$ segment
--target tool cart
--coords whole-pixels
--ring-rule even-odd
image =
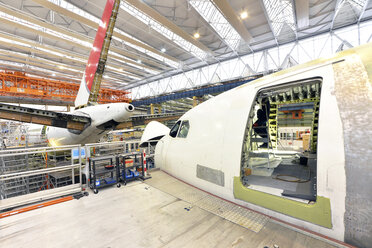
[[[117,160],[120,176],[121,181],[123,181],[125,186],[129,181],[130,181],[138,179],[141,180],[145,180],[145,171],[142,152],[131,152],[133,153],[128,153],[117,156]]]
[[[116,164],[115,156],[102,156],[89,159],[89,186],[95,194],[99,193],[97,189],[116,184],[119,188],[121,185],[119,179],[119,168]]]

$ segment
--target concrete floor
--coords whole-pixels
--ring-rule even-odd
[[[319,248],[336,247],[324,242],[289,229],[270,220],[265,225],[258,233],[249,230],[204,210],[198,207],[192,207],[189,211],[185,210],[190,204],[160,190],[154,186],[157,182],[166,180],[170,182],[174,179],[160,171],[152,172],[153,178],[145,182],[133,182],[120,188],[112,187],[101,189],[97,196],[92,193],[86,197],[5,218],[0,220],[0,247],[122,247],[242,247],[246,248],[273,247],[277,245],[282,248],[295,247],[314,247]]]

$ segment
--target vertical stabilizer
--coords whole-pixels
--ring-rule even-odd
[[[75,99],[75,107],[82,106],[82,105],[86,105],[88,102],[89,97],[90,93],[90,90],[87,85],[85,78],[85,73],[84,73],[78,92],[78,93]]]
[[[85,72],[83,76],[77,96],[75,100],[75,107],[77,107],[88,104],[88,102],[97,102],[98,94],[100,88],[102,76],[104,71],[105,66],[108,52],[114,27],[120,4],[120,0],[107,0],[105,8],[100,22],[89,58],[87,64]]]

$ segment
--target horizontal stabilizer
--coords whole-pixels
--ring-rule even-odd
[[[83,131],[87,127],[91,124],[91,118],[85,116],[75,115],[50,111],[17,106],[4,104],[0,103],[0,118],[10,120],[31,123],[70,129],[79,131]]]

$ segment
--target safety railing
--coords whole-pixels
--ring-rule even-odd
[[[82,157],[87,159],[85,161],[85,166],[84,173],[87,179],[88,177],[89,179],[89,162],[88,158],[93,158],[103,156],[114,156],[123,154],[136,151],[139,151],[139,146],[140,140],[132,140],[130,141],[107,142],[100,143],[96,143],[86,144],[83,149],[83,153]]]
[[[150,140],[149,142],[145,142],[145,143],[141,145],[141,147],[144,151],[146,155],[147,164],[147,168],[150,169],[156,168],[155,161],[154,156],[155,158],[155,151],[156,145],[158,142],[162,142],[160,139],[158,140]]]
[[[83,153],[82,158],[92,158],[100,156],[117,155],[125,153],[128,151],[128,146],[130,149],[131,145],[136,143],[133,141],[129,142],[123,141],[120,141],[116,142],[110,142],[94,143],[86,144],[82,150]],[[89,175],[88,170],[88,163],[89,163],[88,159],[86,159],[85,162],[85,168],[84,173],[85,175]],[[139,141],[136,142],[139,143]]]
[[[80,145],[74,145],[70,146],[33,148],[12,149],[0,150],[0,211],[22,205],[42,200],[69,194],[77,193],[82,190],[82,150]]]
[[[140,151],[139,144],[140,140],[131,140],[133,141],[113,142],[86,144],[85,146],[77,145],[53,147],[18,148],[12,149],[0,150],[0,211],[35,202],[65,195],[81,192],[86,183],[89,173],[88,168],[89,158],[111,155],[118,155],[130,152]]]

